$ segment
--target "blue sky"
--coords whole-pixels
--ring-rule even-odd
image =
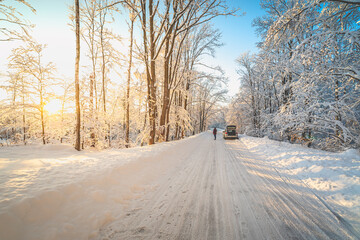
[[[265,13],[261,8],[259,4],[261,0],[228,0],[227,2],[230,6],[241,9],[241,12],[245,12],[245,16],[235,17],[220,17],[214,20],[214,26],[222,31],[222,41],[225,45],[217,50],[216,57],[212,62],[219,65],[224,69],[226,74],[229,79],[229,95],[232,96],[238,92],[240,84],[236,70],[237,66],[235,60],[244,52],[257,53],[256,43],[260,40],[255,33],[255,29],[251,26],[254,18],[264,15]]]
[[[36,15],[27,9],[21,8],[24,14],[24,17],[36,25],[33,34],[39,43],[48,45],[45,51],[45,57],[47,61],[53,61],[57,66],[59,75],[68,78],[73,78],[74,73],[73,69],[75,48],[74,42],[74,34],[68,25],[68,5],[74,4],[72,0],[51,1],[45,0],[28,0],[37,11]],[[233,7],[240,8],[242,12],[246,12],[245,16],[235,17],[219,17],[213,21],[215,27],[221,30],[224,46],[216,50],[216,58],[207,61],[213,65],[219,65],[225,70],[225,74],[229,79],[229,95],[231,96],[237,93],[239,86],[239,81],[236,72],[236,67],[235,59],[242,53],[248,51],[253,53],[257,52],[256,44],[259,40],[255,34],[255,30],[251,25],[254,18],[264,15],[264,11],[259,7],[259,0],[227,0],[228,4]],[[17,43],[1,42],[0,69],[6,69],[7,57],[11,50]]]

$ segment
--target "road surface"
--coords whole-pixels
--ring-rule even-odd
[[[182,143],[178,151],[169,151],[167,160],[176,162],[152,183],[152,189],[129,203],[122,214],[114,221],[100,229],[97,239],[239,239],[357,239],[352,234],[350,229],[343,220],[328,208],[326,204],[300,181],[289,177],[281,175],[260,156],[250,152],[240,140],[223,140],[219,133],[217,141],[213,140],[212,134],[208,132]]]

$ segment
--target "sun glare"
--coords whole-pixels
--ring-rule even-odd
[[[61,101],[57,99],[54,99],[49,102],[44,106],[44,110],[48,112],[50,114],[55,114],[61,111],[62,105]]]

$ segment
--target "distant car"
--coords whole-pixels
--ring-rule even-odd
[[[236,126],[234,125],[228,125],[223,132],[223,138],[226,139],[238,139],[238,134],[236,130]]]

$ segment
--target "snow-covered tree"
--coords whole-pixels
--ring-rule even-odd
[[[37,11],[30,5],[29,1],[23,0],[17,0],[12,3],[1,1],[0,4],[0,22],[1,26],[0,31],[0,41],[4,41],[21,40],[28,39],[30,36],[28,30],[33,26],[25,19],[23,19],[23,14],[17,9],[16,5],[23,5],[34,13]]]
[[[41,135],[43,144],[46,144],[45,125],[45,114],[44,107],[46,103],[47,99],[49,95],[49,85],[51,85],[53,80],[53,75],[55,68],[54,64],[50,62],[48,63],[43,63],[43,51],[46,46],[37,43],[33,41],[27,41],[25,46],[21,46],[13,50],[12,54],[9,58],[9,68],[14,70],[23,77],[28,78],[31,83],[31,88],[33,92],[32,96],[31,103],[39,112],[40,116],[41,128]]]
[[[291,141],[301,141],[322,147],[336,149],[358,144],[358,139],[360,134],[358,109],[359,83],[359,38],[357,22],[359,18],[359,9],[356,3],[338,3],[341,1],[287,1],[267,0],[261,2],[262,7],[267,11],[267,15],[253,21],[263,41],[259,45],[261,51],[255,58],[255,77],[257,84],[256,91],[258,104],[250,110],[254,112],[259,110],[260,122],[259,128],[260,134]],[[249,96],[253,96],[254,91],[250,88],[241,89]],[[240,73],[242,80],[246,79],[247,72]]]

